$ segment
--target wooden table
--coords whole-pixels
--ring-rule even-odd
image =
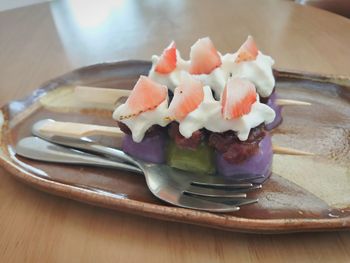
[[[149,59],[153,53],[158,54],[173,38],[184,57],[188,56],[190,46],[199,37],[210,36],[219,50],[224,53],[236,50],[249,33],[254,36],[261,50],[275,58],[277,67],[325,73],[350,74],[350,20],[315,8],[299,6],[289,1],[268,0],[262,1],[220,1],[219,5],[212,1],[147,1],[118,0],[89,5],[80,1],[57,1],[13,10],[0,13],[0,104],[27,96],[44,81],[75,68],[100,62],[127,59]],[[295,234],[271,236],[233,233],[176,223],[159,221],[89,206],[40,192],[14,180],[8,173],[0,168],[0,262],[248,262],[350,262],[350,232]]]

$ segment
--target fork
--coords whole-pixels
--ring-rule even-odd
[[[137,173],[143,173],[140,169],[134,166],[123,163],[116,162],[116,161],[66,147],[51,143],[37,137],[26,137],[19,141],[16,146],[16,154],[28,158],[41,161],[59,163],[81,165],[95,166],[109,168],[115,168],[120,170],[124,170]],[[202,200],[200,203],[206,207],[206,209],[201,209],[213,212],[228,212],[237,211],[240,206],[256,202],[256,199],[245,199],[244,191],[252,190],[253,188],[247,189],[236,195],[223,197],[218,195],[214,197],[206,196],[202,196],[207,200]],[[79,184],[65,181],[56,178],[54,179],[45,176],[45,180],[53,180],[60,183],[66,184],[96,192],[106,194],[112,196],[114,195],[113,191],[80,183]],[[191,193],[184,194],[187,196],[181,197],[181,202],[186,202],[188,208],[199,209],[198,207],[192,207],[198,204],[197,197],[191,196]],[[201,184],[201,181],[196,183]]]
[[[141,169],[145,176],[147,185],[150,190],[155,196],[164,201],[174,205],[192,209],[203,210],[214,212],[225,212],[238,211],[240,206],[252,203],[257,202],[257,199],[245,199],[247,196],[247,192],[261,188],[261,185],[255,185],[251,183],[219,177],[201,174],[191,173],[169,167],[170,166],[145,162],[127,155],[123,151],[98,144],[86,137],[80,139],[63,136],[47,136],[39,131],[33,129],[34,134],[48,141],[58,144],[78,149],[103,155],[118,160],[122,160],[135,166]],[[261,175],[256,175],[256,179],[262,177]]]
[[[149,190],[162,200],[175,205],[189,208],[209,211],[214,212],[230,212],[239,210],[239,206],[256,202],[256,199],[245,199],[247,192],[261,187],[243,183],[233,183],[232,181],[224,180],[204,175],[198,180],[185,172],[167,167],[168,170],[175,171],[176,181],[179,180],[183,183],[174,189],[174,183],[169,179],[171,174],[162,174],[153,172],[152,176],[146,177],[147,184],[154,186]],[[119,163],[110,159],[105,158],[84,152],[54,144],[37,137],[28,137],[20,140],[16,146],[16,152],[18,155],[37,160],[60,163],[79,164],[120,169],[138,173],[142,172],[139,168],[123,163]],[[167,179],[169,184],[165,187],[156,180],[156,176],[160,176]],[[99,189],[93,186],[79,185],[81,187],[101,192],[108,193],[106,189]],[[187,190],[179,191],[179,188],[184,186],[185,181],[189,186]],[[170,195],[178,198],[175,202],[171,202]],[[229,190],[222,190],[223,183]],[[155,194],[151,189],[157,189],[157,194]],[[214,187],[212,189],[204,187]],[[182,180],[179,176],[183,176]],[[229,181],[230,185],[226,185]],[[174,196],[174,190],[176,195]]]

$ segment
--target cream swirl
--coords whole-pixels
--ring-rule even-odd
[[[242,116],[242,117],[229,120],[225,120],[222,116],[221,109],[221,103],[213,98],[211,90],[209,86],[204,86],[204,98],[201,104],[193,111],[188,114],[185,119],[179,122],[179,130],[182,135],[187,138],[191,137],[192,133],[202,128],[205,128],[210,131],[215,132],[223,132],[231,130],[237,132],[238,138],[242,141],[247,140],[251,129],[263,123],[267,124],[272,122],[275,117],[275,111],[268,106],[259,102],[259,98],[257,94],[257,101],[252,105],[251,110],[248,114]]]
[[[225,72],[220,68],[222,67],[218,67],[208,74],[192,75],[195,78],[199,80],[204,84],[202,85],[206,85],[210,86],[213,91],[214,91],[215,97],[219,99],[221,94],[225,87],[227,79],[226,76]]]
[[[179,130],[182,135],[187,138],[191,137],[194,132],[200,129],[205,127],[207,122],[208,122],[209,116],[215,114],[218,108],[221,109],[220,103],[213,98],[211,88],[208,86],[203,86],[204,96],[203,100],[194,111],[190,112],[183,120],[179,122]]]
[[[237,63],[235,61],[238,53],[231,54],[227,54],[222,57],[222,62],[221,69],[226,81],[230,77],[234,77],[246,79],[254,83],[256,87],[258,94],[262,97],[266,97],[270,96],[272,92],[275,85],[275,80],[273,74],[272,67],[275,61],[269,56],[265,55],[259,51],[257,56],[255,60],[241,62]]]
[[[160,59],[160,57],[156,55],[152,55],[152,67],[148,75],[151,79],[160,84],[166,85],[171,91],[174,91],[175,87],[179,85],[181,76],[181,72],[185,71],[187,72],[189,68],[190,64],[190,62],[182,59],[179,52],[177,50],[176,52],[176,68],[171,72],[167,74],[164,74],[156,72],[155,69]]]
[[[127,104],[123,104],[118,107],[113,113],[113,119],[121,122],[128,126],[132,133],[132,137],[135,142],[141,142],[146,132],[151,126],[155,125],[159,125],[163,127],[167,125],[170,121],[165,117],[167,116],[168,100],[169,99],[165,99],[162,103],[158,105],[155,109],[144,112],[130,118],[120,118],[125,115],[124,113],[130,111]]]
[[[190,75],[199,80],[205,85],[209,85],[214,92],[216,98],[219,98],[224,88],[229,77],[235,77],[247,79],[255,84],[258,94],[262,97],[266,97],[270,96],[275,85],[275,80],[273,74],[272,67],[275,61],[269,56],[265,55],[259,51],[256,59],[255,60],[236,63],[237,53],[231,54],[229,53],[221,56],[222,65],[208,74]],[[175,70],[168,74],[157,73],[155,69],[160,57],[155,55],[152,58],[152,67],[149,73],[149,77],[155,81],[168,87],[172,91],[174,91],[175,87],[179,85],[182,71],[188,72],[190,61],[182,60],[177,51],[177,65]]]

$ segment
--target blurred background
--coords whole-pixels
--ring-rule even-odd
[[[344,54],[349,51],[342,47],[337,39],[342,35],[343,42],[347,40],[349,34],[341,27],[328,22],[330,12],[336,12],[336,18],[340,24],[347,24],[350,11],[350,0],[220,0],[220,5],[211,0],[191,1],[181,0],[12,0],[0,0],[0,51],[0,57],[7,66],[2,68],[3,74],[16,76],[16,72],[29,71],[33,77],[23,83],[20,78],[10,78],[2,84],[9,87],[28,85],[34,87],[44,80],[65,73],[67,70],[97,63],[133,59],[149,60],[153,54],[159,54],[174,39],[183,58],[188,59],[189,48],[198,38],[209,36],[218,50],[224,53],[232,52],[238,48],[248,35],[254,36],[260,50],[276,59],[276,67],[332,74],[330,73],[348,74],[349,69],[345,67],[348,59]],[[29,69],[22,61],[26,61],[36,66]],[[329,47],[338,50],[334,53],[329,53]],[[18,46],[6,45],[13,40]],[[328,66],[322,66],[324,61],[330,61]],[[12,54],[12,57],[3,57],[2,54]],[[200,4],[206,8],[198,8]]]
[[[294,0],[296,3],[304,5],[309,5],[317,7],[326,10],[330,11],[349,18],[350,16],[350,0]],[[0,11],[2,11],[20,7],[41,3],[45,2],[49,2],[51,0],[0,0]],[[90,2],[91,3],[93,2],[103,4],[106,2],[119,2],[117,1],[107,1],[109,0],[93,1],[85,0],[85,5]],[[78,2],[80,1],[74,0],[72,2]],[[294,1],[292,0],[284,0],[287,1]],[[275,0],[278,1],[284,1],[282,0]],[[61,1],[57,0],[55,1]]]

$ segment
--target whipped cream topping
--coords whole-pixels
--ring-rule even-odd
[[[222,62],[221,69],[226,80],[230,77],[244,78],[254,83],[256,87],[258,94],[262,97],[266,97],[270,96],[272,92],[275,85],[275,80],[273,74],[272,67],[275,61],[269,56],[265,55],[259,51],[257,56],[255,60],[236,63],[234,62],[237,56],[237,52],[233,54],[227,54],[222,57]]]
[[[222,65],[214,70],[210,74],[190,75],[199,80],[205,85],[209,85],[215,94],[215,97],[219,99],[228,79],[230,76],[247,79],[255,84],[258,94],[262,97],[266,97],[270,96],[275,85],[275,80],[273,74],[272,67],[275,61],[269,56],[265,55],[259,51],[256,60],[234,63],[238,53],[221,55]],[[168,74],[162,74],[155,72],[155,68],[158,62],[160,57],[156,55],[152,56],[152,67],[149,73],[149,77],[153,80],[168,87],[172,92],[179,84],[182,71],[188,71],[190,65],[190,61],[186,61],[181,58],[177,51],[177,65],[175,70]]]
[[[176,53],[177,61],[175,70],[168,74],[162,74],[155,71],[156,66],[160,60],[160,56],[154,55],[152,57],[152,67],[150,71],[148,76],[154,81],[167,86],[171,91],[174,91],[175,87],[179,86],[181,76],[181,72],[185,71],[187,72],[189,68],[190,64],[190,62],[182,59],[179,52],[177,50]]]
[[[163,127],[167,125],[170,121],[165,117],[167,116],[168,102],[168,98],[158,105],[155,109],[140,113],[139,115],[128,118],[121,119],[125,112],[129,112],[128,105],[124,104],[120,105],[113,113],[113,119],[121,122],[128,126],[132,133],[132,137],[134,141],[138,143],[142,141],[147,130],[152,126],[157,124]]]
[[[210,115],[214,115],[217,109],[221,110],[221,106],[219,101],[217,101],[213,98],[211,88],[208,86],[203,86],[204,96],[203,100],[196,109],[188,114],[183,120],[179,122],[179,130],[181,134],[186,138],[192,137],[193,132],[205,127]]]
[[[190,65],[190,60],[187,61],[181,58],[180,54],[177,50],[177,60],[176,69],[171,72],[172,73],[166,74],[162,74],[155,71],[155,69],[160,59],[160,56],[154,55],[152,57],[152,67],[148,75],[151,79],[161,84],[166,85],[172,92],[180,83],[180,81],[182,72],[188,72]],[[227,77],[225,72],[219,67],[215,69],[209,74],[201,74],[197,75],[193,74],[194,75],[190,75],[198,80],[199,80],[205,85],[209,85],[215,93],[216,98],[220,99],[220,94],[221,94],[226,84]]]
[[[192,75],[190,75],[196,79],[200,80],[203,84],[203,85],[207,85],[211,87],[215,94],[215,97],[219,99],[221,94],[225,87],[227,79],[225,72],[219,67],[215,69],[209,74]]]
[[[211,90],[209,86],[204,86],[204,99],[197,109],[188,114],[184,120],[179,123],[179,130],[182,135],[187,138],[191,137],[192,133],[202,128],[205,128],[213,132],[223,132],[231,130],[237,132],[238,138],[242,141],[247,140],[251,129],[263,123],[267,124],[272,122],[275,117],[275,111],[268,106],[259,102],[259,98],[257,94],[257,101],[253,104],[249,113],[239,118],[227,120],[222,117],[221,108],[221,103],[213,98]]]
[[[213,132],[223,132],[231,130],[237,132],[237,136],[241,141],[245,141],[248,137],[251,129],[263,123],[268,124],[274,120],[275,116],[274,110],[268,106],[259,102],[259,98],[257,94],[257,101],[253,104],[249,113],[239,118],[227,120],[222,117],[220,101],[215,100],[212,94],[211,88],[208,86],[203,86],[204,98],[200,105],[193,111],[188,114],[185,119],[179,122],[179,131],[184,137],[189,138],[196,131],[203,128]],[[129,111],[128,106],[125,104],[120,105],[113,113],[113,118],[118,121],[122,122],[128,126],[132,133],[132,137],[135,142],[141,142],[147,130],[152,126],[157,124],[163,127],[169,124],[170,121],[168,117],[168,99],[166,99],[153,110],[141,113],[139,115],[128,118],[121,119],[121,116],[125,115],[124,113]]]
[[[272,68],[275,60],[259,51],[254,60],[235,62],[239,51],[232,54],[219,55],[222,63],[219,67],[215,69],[209,74],[194,74],[190,75],[203,83],[204,98],[200,105],[193,111],[188,114],[179,124],[180,133],[188,139],[194,131],[204,128],[213,132],[224,132],[230,130],[236,131],[238,137],[242,142],[248,138],[250,130],[262,123],[269,124],[275,119],[275,111],[268,106],[259,102],[259,97],[266,97],[270,96],[274,88],[275,84]],[[245,79],[251,81],[255,86],[258,94],[256,103],[252,104],[250,112],[242,117],[229,120],[222,118],[220,97],[230,77]],[[121,114],[129,111],[126,105],[122,105],[114,111],[113,118],[126,124],[132,132],[132,137],[135,142],[140,142],[143,138],[148,128],[155,124],[166,126],[169,122],[168,99],[159,105],[156,109],[142,113],[136,116],[120,120]],[[167,86],[172,92],[180,84],[181,76],[189,71],[191,62],[182,59],[178,50],[176,50],[176,68],[171,72],[167,74],[159,73],[154,70],[162,57],[156,55],[152,56],[152,67],[149,73],[149,77],[154,81]],[[243,46],[248,46],[252,38],[249,38]],[[217,101],[212,95],[213,90]]]

